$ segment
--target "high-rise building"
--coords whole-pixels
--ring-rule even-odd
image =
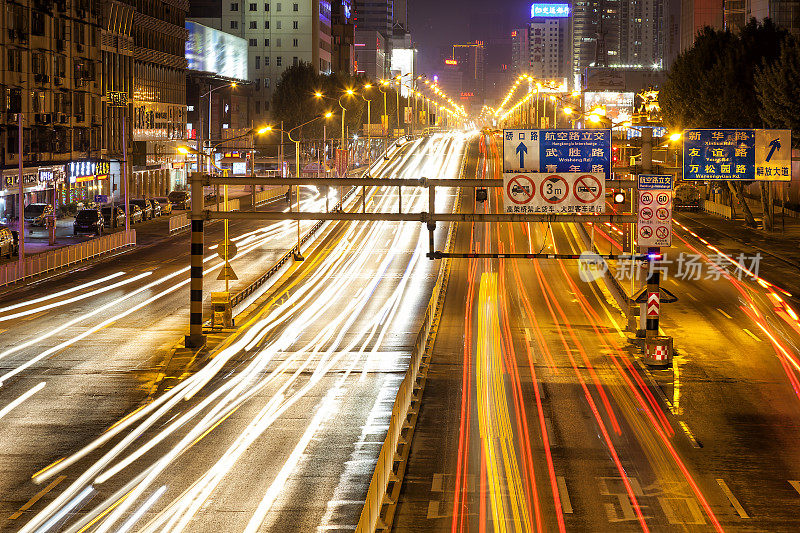
[[[528,73],[530,68],[530,53],[529,28],[517,28],[511,32],[512,51],[511,62],[511,73],[515,76]]]
[[[193,0],[190,13],[191,20],[246,39],[248,44],[248,69],[250,81],[254,84],[250,115],[254,122],[261,123],[268,121],[272,96],[276,84],[285,69],[301,62],[309,63],[321,73],[330,73],[332,69],[332,16],[330,0],[288,1],[260,0]]]
[[[725,0],[724,17],[726,27],[734,31],[744,25],[751,17],[760,20],[768,18],[778,26],[787,30],[796,37],[800,37],[800,0],[747,0],[747,6],[746,16],[742,17],[742,5],[745,0]]]
[[[85,1],[41,2],[22,0],[5,3],[0,14],[0,48],[3,52],[3,68],[0,72],[0,161],[0,220],[19,214],[19,162],[22,157],[23,174],[22,181],[25,203],[44,202],[58,205],[91,198],[109,191],[107,160],[104,160],[102,128],[102,72],[101,35],[102,5],[100,0]],[[18,148],[20,131],[22,135],[22,155]]]
[[[163,2],[145,2],[128,0],[124,2],[137,7],[133,17],[133,79],[132,102],[133,112],[132,131],[134,172],[128,176],[133,179],[128,190],[132,196],[155,196],[184,185],[184,174],[173,171],[172,164],[178,157],[176,142],[186,138],[186,71],[185,46],[187,38],[185,20],[188,9],[188,0],[170,0]]]
[[[332,19],[332,71],[353,75],[355,71],[355,28],[353,10],[353,0],[333,0],[331,5]]]
[[[371,79],[378,80],[386,78],[389,74],[389,63],[387,55],[387,39],[381,32],[372,30],[361,30],[357,27],[355,33],[355,70],[357,74],[366,76]]]
[[[355,12],[355,19],[356,31],[375,31],[379,32],[387,39],[391,36],[394,16],[394,2],[391,0],[355,0],[354,4]]]
[[[453,94],[453,98],[459,97],[463,106],[478,113],[484,104],[485,92],[485,50],[483,41],[476,41],[452,45],[452,59],[456,61],[458,67],[462,74],[461,79],[461,92]]]
[[[715,29],[723,29],[724,25],[723,8],[723,1],[719,0],[681,0],[681,18],[680,22],[681,30],[681,51],[685,50],[693,45],[696,36],[703,27],[708,26]]]
[[[556,80],[570,77],[571,67],[569,49],[569,4],[534,4],[531,15],[538,15],[532,17],[528,27],[529,45],[529,73],[538,79]],[[535,10],[537,6],[543,6],[539,11]]]

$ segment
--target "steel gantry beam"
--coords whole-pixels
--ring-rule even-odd
[[[256,177],[221,177],[196,172],[191,175],[191,225],[192,229],[190,275],[190,333],[186,338],[186,347],[200,347],[206,342],[202,330],[203,272],[202,258],[203,248],[203,225],[205,221],[222,219],[235,220],[389,221],[398,222],[418,222],[426,224],[429,234],[429,251],[426,255],[429,259],[472,257],[546,259],[567,258],[556,254],[461,254],[436,251],[434,247],[434,233],[437,222],[538,222],[551,223],[558,222],[575,223],[604,222],[624,224],[636,223],[636,215],[631,213],[614,214],[496,213],[435,213],[435,197],[437,187],[464,188],[476,188],[503,187],[503,179],[375,178],[370,177],[354,178],[328,178],[310,177],[278,178]],[[344,212],[343,207],[332,211],[318,212],[212,211],[204,207],[203,186],[220,185],[239,185],[290,186],[309,185],[326,188],[335,187],[353,187],[362,191],[361,211]],[[398,187],[398,212],[366,212],[366,187]],[[428,187],[428,211],[412,212],[402,212],[402,187]],[[633,189],[637,187],[633,180],[606,180],[606,188],[621,189]],[[608,255],[607,259],[620,259],[624,257]]]

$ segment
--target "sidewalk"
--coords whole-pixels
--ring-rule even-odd
[[[800,220],[786,216],[782,219],[779,208],[777,208],[775,218],[775,230],[770,232],[745,226],[744,221],[737,208],[737,218],[731,221],[709,213],[680,211],[674,213],[676,221],[683,224],[707,241],[735,259],[740,253],[746,256],[753,256],[758,253],[762,258],[759,264],[759,274],[769,281],[791,292],[800,302]],[[759,223],[763,214],[761,206],[751,206],[752,214]]]

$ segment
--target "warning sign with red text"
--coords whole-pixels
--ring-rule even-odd
[[[638,214],[636,228],[637,245],[645,247],[671,247],[672,233],[672,208],[673,192],[671,188],[671,180],[660,188],[647,180],[644,184],[642,178],[649,178],[653,176],[640,176],[638,195]]]
[[[604,212],[605,180],[603,173],[578,173],[504,173],[503,199],[504,199],[504,213],[579,214],[598,214]]]

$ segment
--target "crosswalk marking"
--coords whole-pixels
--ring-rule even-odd
[[[559,497],[564,514],[573,514],[573,509],[567,488],[564,476],[557,476],[556,478],[557,482]]]
[[[736,498],[726,483],[723,479],[718,478],[716,481],[734,508],[741,518],[750,518],[749,516],[740,503]]]

